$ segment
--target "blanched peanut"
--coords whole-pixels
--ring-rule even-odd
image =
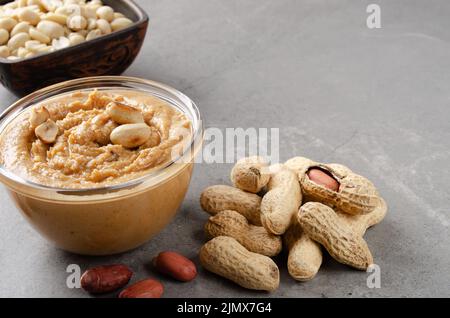
[[[9,38],[9,34],[8,31],[4,30],[5,29],[0,29],[0,45],[2,45],[8,42]]]
[[[30,28],[29,33],[30,37],[34,40],[36,40],[42,43],[48,44],[52,40],[47,35],[34,28]]]
[[[28,33],[30,28],[30,24],[27,22],[19,22],[12,30],[10,36],[13,36],[19,33]]]
[[[35,40],[30,40],[25,43],[25,48],[30,51],[33,52],[37,52],[39,48],[45,47],[46,45]]]
[[[56,9],[61,6],[62,2],[63,1],[57,0],[40,0],[41,2],[42,7],[47,11],[50,12],[55,12]]]
[[[22,47],[20,47],[17,51],[17,56],[21,58],[24,58],[29,52],[28,50]]]
[[[19,33],[14,36],[8,41],[8,46],[11,51],[18,49],[19,47],[23,47],[28,40],[30,40],[30,36],[28,34],[24,33]]]
[[[48,120],[35,128],[35,135],[43,142],[47,144],[50,144],[56,141],[56,139],[58,132],[58,126],[50,119],[48,119]]]
[[[10,32],[17,23],[18,22],[14,19],[10,17],[2,17],[4,18],[0,18],[0,29],[4,29]]]
[[[146,142],[150,138],[152,131],[150,127],[144,123],[139,123],[135,124],[128,124],[122,125],[114,129],[111,133],[110,138],[112,143],[121,145],[126,148],[133,148],[138,147]]]
[[[27,0],[27,6],[37,5],[38,6],[41,8],[42,8],[42,4],[40,0]]]
[[[138,109],[127,105],[114,102],[111,102],[107,107],[108,112],[112,120],[119,124],[145,123],[142,112]]]
[[[111,22],[111,27],[113,31],[117,31],[125,28],[129,26],[133,23],[133,21],[127,18],[118,18]]]
[[[85,37],[78,33],[73,33],[69,34],[69,39],[70,43],[72,46],[75,45],[82,43],[85,41]]]
[[[51,21],[44,21],[46,20],[39,22],[37,26],[37,30],[43,33],[51,39],[58,38],[64,35],[64,28],[59,24],[55,22]]]
[[[96,21],[96,25],[99,30],[101,30],[102,34],[104,35],[108,34],[112,32],[111,26],[110,26],[109,22],[103,19],[100,19]]]
[[[45,122],[50,118],[50,114],[48,110],[45,106],[40,106],[42,107],[34,107],[31,112],[30,119],[29,117],[29,122],[32,128],[34,128],[40,125]]]
[[[69,4],[57,8],[54,13],[68,17],[75,14],[81,14],[81,8],[77,5]]]
[[[40,19],[39,14],[32,10],[27,8],[25,8],[19,11],[18,17],[20,21],[28,22],[32,25],[35,25],[39,23]]]
[[[114,12],[113,8],[98,0],[15,0],[0,6],[0,47],[5,46],[0,53],[0,57],[7,58],[11,56],[10,60],[34,56],[37,53],[51,52],[60,49],[79,44],[127,27],[133,22],[120,12]],[[26,47],[25,43],[31,40],[41,43],[30,42]]]
[[[122,13],[118,12],[115,12],[114,15],[114,19],[122,18],[125,17]]]
[[[17,0],[17,6],[18,8],[22,8],[26,6],[27,6],[27,0]]]
[[[90,17],[87,21],[87,30],[93,30],[97,28],[97,19],[91,18]]]
[[[57,39],[53,39],[52,42],[52,47],[56,50],[58,50],[66,48],[70,46],[70,41],[66,36],[65,38],[64,36]]]
[[[67,19],[67,26],[71,29],[76,31],[85,29],[87,26],[87,19],[82,16],[72,16]]]
[[[100,37],[102,34],[100,30],[98,29],[96,29],[91,31],[87,34],[86,39],[87,41]]]
[[[42,20],[46,20],[55,22],[64,26],[67,22],[67,16],[61,14],[53,13],[49,13],[42,17]]]
[[[96,19],[97,17],[96,12],[96,8],[89,6],[84,6],[82,12],[83,16],[87,19],[91,19],[89,18]]]
[[[5,58],[6,58],[10,55],[10,51],[8,47],[6,46],[0,46],[0,57]]]
[[[110,22],[114,19],[114,11],[111,7],[107,6],[103,6],[99,8],[98,8],[96,12],[98,18],[100,19],[104,19]]]

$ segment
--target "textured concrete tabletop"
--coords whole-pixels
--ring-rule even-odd
[[[281,272],[281,288],[270,294],[247,291],[200,269],[199,278],[188,284],[177,283],[156,274],[149,265],[151,258],[160,250],[177,250],[198,261],[197,252],[203,241],[202,228],[207,216],[199,207],[198,198],[202,189],[211,184],[229,183],[228,176],[231,164],[198,164],[187,196],[175,220],[160,234],[148,243],[134,251],[114,257],[84,257],[70,254],[52,247],[23,220],[2,186],[0,190],[0,297],[87,297],[83,291],[66,287],[66,266],[78,263],[82,269],[98,264],[123,262],[131,266],[136,273],[133,280],[153,275],[165,283],[167,297],[342,297],[450,296],[450,190],[450,18],[450,2],[446,0],[372,0],[381,6],[382,29],[368,29],[366,7],[371,2],[352,0],[333,1],[319,0],[203,0],[145,1],[141,3],[151,17],[151,24],[145,44],[138,58],[125,74],[160,81],[176,87],[196,101],[206,119],[206,127],[247,127],[280,128],[280,155],[282,161],[299,154],[319,161],[344,163],[374,181],[389,206],[389,213],[384,222],[369,231],[366,238],[381,272],[381,288],[368,288],[366,281],[369,274],[352,270],[327,257],[317,277],[311,282],[297,283],[286,272],[286,254],[277,258]],[[2,110],[16,98],[1,87],[0,96]]]

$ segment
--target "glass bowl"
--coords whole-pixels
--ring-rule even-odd
[[[0,136],[11,122],[27,108],[48,99],[75,91],[96,89],[100,91],[117,89],[144,92],[160,98],[183,113],[192,122],[192,138],[182,154],[157,169],[152,170],[140,177],[117,185],[99,188],[77,189],[53,188],[30,182],[0,166],[0,180],[5,186],[24,217],[38,232],[61,249],[80,254],[91,255],[109,255],[123,252],[136,248],[161,231],[173,218],[182,202],[189,186],[193,168],[194,157],[201,148],[203,139],[203,126],[198,108],[186,95],[166,85],[152,81],[136,78],[116,76],[104,76],[79,79],[63,82],[37,91],[17,101],[0,115]]]

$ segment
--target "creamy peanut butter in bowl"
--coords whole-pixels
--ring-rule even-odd
[[[194,156],[201,149],[203,132],[200,114],[196,106],[187,96],[163,84],[141,79],[125,77],[95,77],[74,80],[51,86],[26,96],[7,109],[0,117],[0,180],[7,188],[23,215],[36,230],[58,247],[71,252],[92,255],[103,255],[119,253],[132,249],[146,242],[165,227],[176,213],[187,191],[192,173]]]

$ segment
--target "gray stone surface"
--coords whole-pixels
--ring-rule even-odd
[[[389,214],[383,223],[369,231],[366,237],[381,271],[381,289],[369,289],[366,285],[367,274],[350,269],[327,258],[316,279],[307,283],[297,283],[286,274],[285,255],[278,258],[282,273],[280,289],[272,294],[247,291],[200,269],[199,278],[190,284],[180,284],[159,276],[148,266],[152,257],[160,250],[175,249],[195,259],[203,240],[201,227],[208,217],[199,209],[198,198],[201,190],[208,185],[228,182],[229,164],[198,164],[188,195],[175,220],[163,232],[141,248],[120,256],[96,258],[72,255],[50,246],[22,219],[2,187],[0,191],[0,296],[86,297],[82,290],[71,290],[66,287],[66,266],[73,263],[80,264],[83,269],[97,264],[125,262],[137,272],[133,280],[153,275],[163,280],[167,297],[309,297],[450,296],[450,237],[449,233],[450,131],[450,34],[450,1],[376,0],[382,9],[382,29],[370,30],[365,26],[367,1],[284,0],[280,1],[262,0],[179,0],[171,1],[139,1],[151,16],[151,27],[141,54],[126,74],[161,81],[180,89],[197,102],[210,127],[280,127],[281,160],[297,155],[307,156],[319,161],[344,163],[373,180],[389,204]],[[5,108],[16,98],[1,87],[1,107]]]

